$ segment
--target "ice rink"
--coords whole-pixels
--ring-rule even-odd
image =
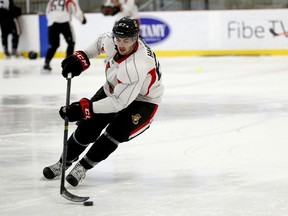
[[[124,143],[107,159],[88,172],[86,177],[76,189],[66,184],[67,189],[72,193],[82,196],[89,196],[95,205],[87,208],[80,203],[72,203],[59,195],[60,177],[53,181],[45,180],[41,169],[58,161],[63,147],[63,121],[58,115],[59,107],[65,104],[66,80],[61,76],[60,59],[52,59],[52,74],[40,74],[44,59],[30,60],[25,59],[11,60],[0,59],[0,185],[1,189],[0,204],[0,216],[52,216],[87,216],[220,216],[288,216],[288,57],[230,57],[160,58],[165,88],[165,94],[157,115],[150,129],[130,142]],[[72,79],[71,103],[83,97],[91,97],[104,82],[104,59],[94,59],[91,67],[80,76]],[[75,125],[70,123],[69,134],[74,131]]]

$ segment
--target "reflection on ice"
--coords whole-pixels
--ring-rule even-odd
[[[2,177],[0,181],[2,195],[0,199],[0,215],[30,215],[131,215],[218,216],[282,216],[288,214],[286,205],[288,198],[286,190],[288,183],[287,163],[288,89],[287,57],[194,57],[190,58],[160,58],[165,86],[165,96],[150,130],[129,143],[123,143],[113,155],[89,172],[81,184],[76,188],[66,187],[73,193],[83,196],[90,196],[94,203],[94,207],[85,207],[81,204],[72,203],[59,196],[60,178],[52,181],[45,180],[42,176],[43,167],[55,162],[61,154],[63,138],[63,121],[58,114],[59,107],[65,103],[66,82],[61,75],[60,59],[52,60],[52,74],[41,74],[43,59],[32,60],[0,60],[0,160]],[[72,102],[83,97],[91,97],[104,81],[104,66],[103,59],[94,59],[89,69],[83,75],[72,80]],[[69,133],[73,132],[75,125],[71,123]]]

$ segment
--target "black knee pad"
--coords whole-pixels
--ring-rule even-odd
[[[86,156],[91,160],[95,162],[99,162],[106,159],[109,155],[117,149],[118,145],[114,143],[111,139],[109,139],[106,135],[102,134],[91,147],[87,153]]]
[[[78,141],[84,144],[88,144],[96,141],[102,130],[102,129],[97,127],[97,121],[96,123],[94,119],[91,119],[87,120],[82,120],[78,121],[78,126],[75,132],[75,136]]]
[[[54,41],[50,42],[50,48],[57,50],[60,45],[60,41]]]
[[[80,143],[77,139],[76,140],[75,134],[74,132],[69,138],[67,142],[68,147],[67,150],[67,163],[69,160],[71,164],[73,160],[74,161],[77,160],[80,154],[85,150],[88,145]]]
[[[68,47],[73,47],[74,49],[75,43],[74,41],[69,41],[68,43]]]
[[[19,41],[19,36],[17,34],[13,34],[12,41],[12,46],[13,48],[17,48]]]
[[[112,123],[106,128],[107,134],[108,134],[115,140],[120,143],[128,141],[129,139],[131,129],[129,125],[130,124],[125,123],[125,121],[123,121],[120,127],[119,124]]]

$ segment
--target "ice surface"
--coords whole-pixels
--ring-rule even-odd
[[[52,59],[52,74],[41,74],[41,69],[44,59],[30,60],[0,60],[0,184],[1,188],[0,207],[0,216],[62,215],[144,216],[288,216],[288,135],[287,131],[288,125],[288,57],[259,57],[202,57],[180,58],[160,58],[165,86],[165,94],[157,115],[150,129],[130,142],[124,143],[107,159],[88,172],[86,177],[76,189],[66,184],[68,190],[77,195],[90,196],[95,206],[86,207],[81,204],[65,200],[59,193],[60,178],[52,181],[45,180],[42,176],[42,168],[58,160],[62,151],[63,139],[63,121],[58,115],[58,108],[65,104],[66,80],[61,76],[60,59]],[[84,97],[91,97],[104,82],[104,59],[94,59],[92,63],[92,67],[81,76],[72,80],[72,102]],[[70,124],[69,134],[75,129],[75,125]]]

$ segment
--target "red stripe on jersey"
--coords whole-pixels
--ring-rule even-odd
[[[75,12],[73,13],[76,13],[77,9],[75,2],[72,0],[67,0],[65,4],[66,9],[69,13],[70,12],[68,7],[70,3],[73,4],[74,8],[75,8]]]
[[[131,136],[139,131],[151,123],[151,121],[153,118],[158,109],[158,105],[156,105],[155,108],[147,121],[142,124],[131,132],[129,136]]]
[[[151,81],[148,87],[147,93],[144,95],[147,96],[149,94],[151,86],[155,83],[156,79],[156,70],[154,67],[148,74],[152,75],[151,76]]]
[[[48,7],[48,11],[50,14],[52,6],[53,2],[54,1],[50,2],[50,3]]]
[[[106,70],[110,68],[110,63],[109,60],[106,64],[105,70],[106,68]]]

